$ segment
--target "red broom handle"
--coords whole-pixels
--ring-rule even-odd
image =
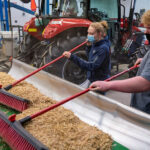
[[[22,124],[33,119],[34,118],[39,116],[43,114],[44,113],[48,112],[48,111],[53,109],[73,99],[82,95],[86,93],[91,89],[89,88],[86,89],[78,93],[63,100],[44,109],[32,115],[26,117],[20,120],[19,120]],[[121,75],[134,69],[138,67],[138,65],[136,65],[126,70],[111,77],[103,81],[109,81]],[[12,115],[9,119],[9,120],[13,121],[15,120]]]
[[[55,104],[54,104],[47,108],[42,110],[41,111],[34,114],[30,116],[31,118],[32,119],[44,113],[57,107],[73,99],[82,95],[86,93],[91,89],[89,88],[87,89],[82,91],[78,93],[63,100]]]
[[[60,56],[47,64],[39,68],[26,76],[17,81],[15,81],[15,82],[11,84],[11,86],[8,90],[14,86],[27,78],[28,78],[38,72],[50,65],[64,57],[64,55],[62,55]],[[88,41],[84,41],[84,42],[74,48],[69,51],[71,54],[73,52],[80,47],[86,44],[87,42]],[[7,90],[7,87],[3,88]]]
[[[36,113],[31,115],[19,120],[20,123],[23,124],[33,119],[34,118],[39,116],[49,111],[50,110],[51,110],[69,101],[86,93],[91,89],[89,88],[87,89],[86,89],[76,94],[65,99],[61,101],[46,108]],[[16,114],[12,115],[9,117],[9,119],[12,123],[13,122],[15,121]]]
[[[121,72],[105,80],[105,81],[109,81],[115,79],[115,78],[124,74],[138,67],[139,67],[139,65],[135,65],[130,68],[128,68],[128,69]]]

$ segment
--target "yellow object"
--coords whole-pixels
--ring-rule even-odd
[[[37,29],[35,28],[30,28],[29,27],[28,32],[37,32]]]
[[[44,34],[45,30],[45,28],[42,33],[42,36]]]
[[[26,30],[28,30],[29,26],[30,25],[27,25]]]

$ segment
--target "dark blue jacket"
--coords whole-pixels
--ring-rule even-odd
[[[88,61],[86,61],[73,54],[71,54],[70,60],[71,60],[76,64],[83,69],[87,70],[87,80],[88,78],[91,82],[99,80],[104,80],[110,77],[110,43],[107,37],[105,39],[101,40],[100,41],[93,44],[91,45],[93,46],[86,47],[87,57],[88,55]]]

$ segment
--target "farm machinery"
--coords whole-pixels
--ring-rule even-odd
[[[106,20],[109,26],[108,33],[109,38],[112,44],[111,49],[112,62],[112,66],[121,63],[127,62],[129,59],[128,54],[130,53],[125,50],[129,48],[128,39],[131,38],[133,32],[141,31],[138,29],[139,21],[139,15],[136,14],[136,18],[134,21],[133,19],[136,0],[132,0],[131,3],[129,16],[127,19],[125,16],[126,10],[125,6],[121,4],[121,0],[98,0],[94,1],[90,0],[39,0],[38,3],[38,13],[29,21],[24,25],[24,29],[25,35],[23,42],[20,44],[20,48],[18,54],[18,59],[21,60],[38,68],[60,56],[64,51],[67,51],[80,44],[86,39],[87,35],[87,29],[91,22]],[[81,69],[70,61],[64,58],[49,67],[45,68],[46,71],[77,84],[82,83],[86,78],[86,71]],[[82,58],[86,60],[85,46],[81,46],[75,53]],[[28,0],[20,0],[26,3],[31,2]],[[140,47],[140,45],[136,45],[134,49]],[[136,35],[134,40],[136,42]],[[141,42],[143,38],[141,38],[140,41]]]

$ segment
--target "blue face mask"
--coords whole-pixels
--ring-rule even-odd
[[[87,37],[89,42],[94,42],[95,40],[94,35],[88,35],[88,37]]]

